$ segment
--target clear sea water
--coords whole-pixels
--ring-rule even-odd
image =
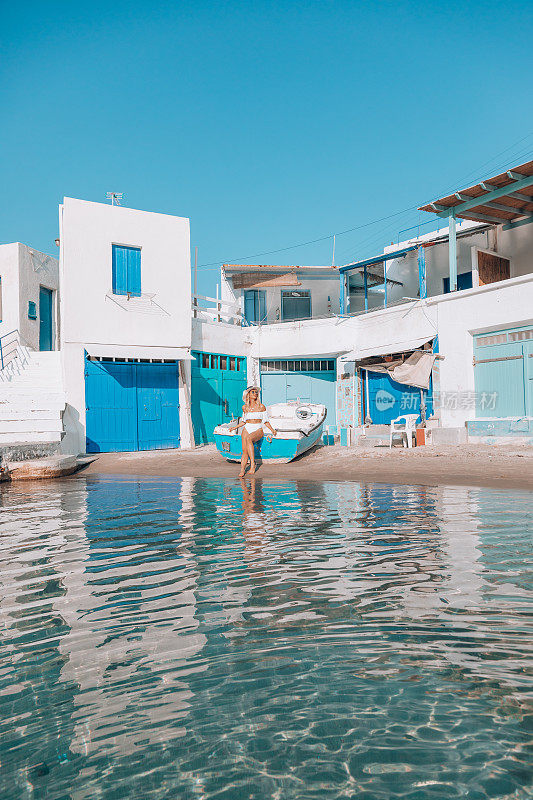
[[[10,800],[240,800],[246,798],[304,798],[369,800],[451,798],[523,800],[532,796],[531,607],[532,494],[454,487],[436,488],[338,483],[245,482],[201,479],[140,479],[107,477],[9,486],[0,489],[0,798]]]

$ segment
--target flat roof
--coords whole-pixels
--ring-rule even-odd
[[[465,189],[460,190],[418,208],[444,218],[448,216],[493,224],[512,223],[520,220],[533,222],[533,161],[529,161],[497,175],[489,178]]]
[[[235,272],[287,272],[294,271],[298,272],[307,271],[312,271],[338,272],[339,268],[335,266],[313,266],[291,265],[262,265],[222,264],[223,270]]]

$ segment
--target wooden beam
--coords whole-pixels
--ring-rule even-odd
[[[291,272],[285,273],[275,273],[259,274],[256,272],[248,272],[246,273],[241,273],[231,276],[233,285],[235,289],[261,288],[276,287],[292,287],[301,285],[295,273]]]

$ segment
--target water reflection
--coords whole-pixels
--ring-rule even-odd
[[[1,661],[0,666],[0,797],[131,798],[220,797],[393,797],[418,790],[418,796],[461,796],[461,787],[484,798],[527,791],[527,762],[524,755],[527,652],[528,561],[532,528],[530,496],[477,489],[293,482],[128,479],[112,477],[4,487],[0,492],[3,568],[0,572]]]

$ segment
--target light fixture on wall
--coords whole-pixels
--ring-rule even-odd
[[[60,241],[59,237],[54,240],[57,247],[61,246],[60,245]]]

